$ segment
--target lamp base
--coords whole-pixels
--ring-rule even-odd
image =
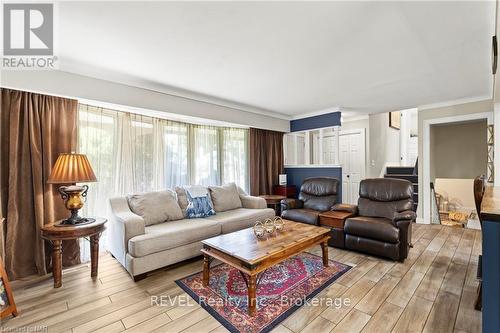
[[[88,218],[80,217],[78,214],[78,210],[73,210],[71,216],[67,219],[63,220],[58,224],[55,226],[62,226],[60,227],[69,226],[79,226],[88,224],[92,223],[96,221],[96,219],[92,218]]]
[[[62,197],[64,201],[66,208],[71,211],[71,216],[66,219],[61,221],[57,226],[77,226],[89,224],[95,222],[96,220],[92,218],[83,218],[78,215],[78,211],[83,207],[87,193],[88,189],[87,185],[80,186],[74,185],[69,186],[61,186],[58,190]]]

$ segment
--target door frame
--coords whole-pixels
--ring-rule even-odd
[[[424,120],[423,122],[422,155],[422,163],[423,167],[421,172],[422,178],[422,184],[419,178],[419,206],[422,207],[423,219],[417,219],[419,223],[430,224],[431,214],[430,208],[431,202],[430,179],[430,129],[431,125],[439,124],[454,123],[465,121],[473,120],[486,119],[488,125],[493,124],[493,112],[483,112],[437,118]]]
[[[340,146],[340,138],[342,135],[359,134],[361,135],[362,144],[361,145],[362,160],[361,167],[360,181],[364,179],[366,176],[366,163],[367,159],[366,154],[366,129],[364,128],[360,128],[358,129],[354,129],[344,130],[340,129],[338,136],[339,148]],[[339,159],[338,161],[341,166],[343,171],[343,168],[340,162],[340,148],[339,150]],[[344,199],[344,197],[342,201],[346,200]]]

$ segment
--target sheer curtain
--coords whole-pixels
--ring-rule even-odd
[[[217,128],[208,126],[190,125],[190,146],[192,154],[191,159],[190,157],[192,167],[191,172],[191,179],[193,180],[193,184],[202,185],[207,185],[220,184],[221,180],[220,174],[219,145],[219,132]]]
[[[162,120],[164,140],[165,152],[164,156],[160,157],[158,163],[161,160],[164,166],[165,182],[165,187],[170,188],[177,186],[188,185],[189,181],[188,154],[188,128],[187,124],[180,123],[166,120]]]
[[[222,183],[234,182],[237,184],[249,193],[249,182],[248,147],[248,130],[235,128],[224,128],[222,131],[222,140],[221,151],[223,164],[222,167]]]
[[[234,182],[247,191],[249,187],[248,168],[248,129],[196,125],[178,122],[80,104],[79,109],[79,151],[87,155],[99,181],[90,185],[89,193],[82,214],[89,216],[110,216],[108,200],[112,197],[185,185],[213,185]],[[82,244],[82,260],[88,261],[89,257],[88,245]],[[103,249],[106,245],[106,238],[103,234],[101,245]]]
[[[118,147],[119,137],[121,133],[118,129],[119,117],[118,112],[86,105],[79,105],[79,123],[78,127],[79,147],[80,152],[86,154],[99,181],[94,183],[89,183],[89,190],[86,198],[86,202],[82,210],[82,216],[110,216],[108,201],[109,198],[114,196],[117,192],[115,172],[119,167],[117,157],[119,152]],[[80,254],[82,262],[89,260],[90,256],[89,245],[85,244],[85,240],[80,239]],[[106,233],[101,237],[100,246],[102,251],[106,245]]]

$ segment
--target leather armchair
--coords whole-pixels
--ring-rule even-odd
[[[411,223],[416,220],[416,214],[411,210],[413,206],[413,186],[409,181],[397,179],[380,178],[362,180],[360,184],[360,195],[357,206],[349,206],[345,207],[335,206],[333,210],[345,210],[352,211],[357,209],[357,216],[347,219],[344,224],[345,242],[346,248],[380,256],[388,257],[394,260],[404,261],[408,254],[411,240]]]
[[[298,199],[285,199],[281,201],[281,216],[286,219],[314,225],[319,225],[319,213],[330,210],[336,203],[339,184],[338,179],[330,177],[317,177],[315,178],[307,178],[301,186]]]

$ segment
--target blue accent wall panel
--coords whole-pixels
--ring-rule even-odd
[[[300,119],[292,120],[290,122],[291,133],[292,132],[307,130],[326,127],[335,126],[341,126],[341,112],[334,112],[331,113],[315,116]]]
[[[303,183],[304,179],[312,177],[331,177],[339,179],[339,185],[338,202],[342,202],[342,171],[341,167],[313,167],[309,168],[305,167],[298,168],[285,168],[285,172],[287,175],[287,185],[295,185],[297,188],[297,193],[299,192],[301,184]]]
[[[500,223],[489,221],[483,221],[482,226],[482,272],[483,276],[482,280],[483,285],[482,296],[482,331],[486,333],[492,332],[500,332],[500,241]]]

